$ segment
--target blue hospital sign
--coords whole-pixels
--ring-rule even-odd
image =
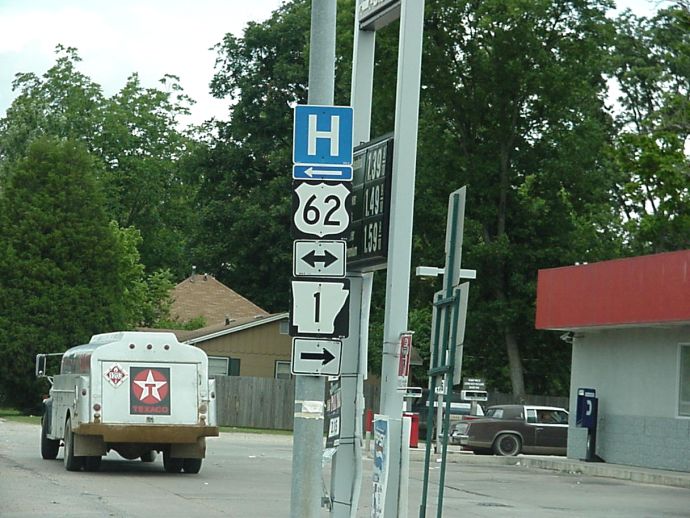
[[[295,106],[293,137],[293,163],[301,164],[351,165],[353,156],[353,112],[352,107],[304,105]]]

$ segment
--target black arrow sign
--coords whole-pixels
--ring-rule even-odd
[[[322,365],[325,365],[334,359],[335,357],[328,349],[324,349],[322,353],[318,353],[302,352],[300,354],[300,360],[322,360]]]
[[[316,255],[316,251],[312,250],[301,259],[312,267],[315,267],[316,263],[320,262],[324,263],[324,268],[329,266],[339,258],[334,255],[327,250],[324,251],[324,255]]]

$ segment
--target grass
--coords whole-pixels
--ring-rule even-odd
[[[32,424],[40,424],[41,417],[33,415],[24,415],[19,411],[14,409],[8,408],[0,408],[0,418],[6,419],[11,421]]]
[[[221,426],[220,431],[224,433],[243,433],[258,434],[281,435],[291,435],[294,433],[290,430],[285,430],[263,429],[248,428],[236,427],[227,427]]]

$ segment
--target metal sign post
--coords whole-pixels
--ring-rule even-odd
[[[431,442],[429,434],[432,427],[434,394],[441,387],[438,403],[438,412],[444,407],[444,412],[437,425],[438,451],[442,454],[438,490],[437,518],[442,516],[444,487],[453,385],[459,382],[461,373],[467,304],[469,291],[469,283],[460,284],[461,278],[476,278],[475,271],[461,269],[461,257],[464,226],[464,216],[466,188],[464,187],[450,194],[449,202],[446,237],[446,262],[443,272],[443,289],[434,295],[432,319],[431,354],[427,427],[423,488],[419,517],[426,517],[426,506],[429,481],[429,468],[431,452]],[[434,275],[441,273],[431,268],[424,270]]]
[[[308,107],[296,108],[293,157],[295,164],[293,171],[297,199],[292,229],[298,229],[299,237],[317,240],[328,236],[332,240],[346,234],[349,221],[346,205],[350,190],[337,185],[332,186],[323,179],[323,171],[316,178],[320,183],[301,185],[302,175],[314,174],[315,166],[328,166],[340,171],[327,179],[347,180],[347,166],[351,164],[352,142],[352,112],[349,108],[349,131],[347,125],[347,110],[332,110],[335,75],[336,0],[313,0],[311,14]],[[295,396],[290,518],[318,518],[321,508],[321,481],[323,446],[325,377],[316,375],[297,375],[295,385]],[[309,329],[309,334],[323,341],[333,338],[337,319],[350,296],[343,285],[327,288],[330,279],[322,272],[316,272],[326,279],[315,283],[300,265],[305,256],[296,255],[293,267],[298,276],[292,281],[293,297],[291,334],[299,340],[303,330]],[[320,341],[312,350],[299,349],[298,369],[307,362],[326,365],[334,360],[325,361],[327,356],[336,354]],[[335,293],[339,302],[326,302],[326,293]],[[293,355],[292,371],[296,367]]]
[[[392,421],[402,423],[403,394],[398,391],[399,335],[408,329],[408,318],[415,177],[423,31],[424,0],[405,0],[401,3],[397,82],[396,88],[395,141],[393,156],[393,175],[391,189],[391,220],[389,234],[388,257],[396,259],[389,262],[387,272],[382,367],[380,411]],[[400,494],[401,477],[400,462],[403,441],[401,432],[391,435],[391,464],[385,498],[386,517],[397,517],[406,515],[407,494]],[[392,426],[391,430],[402,430],[402,426]]]

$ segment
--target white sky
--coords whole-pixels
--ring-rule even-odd
[[[211,117],[227,118],[227,101],[214,100],[208,92],[208,85],[213,75],[216,52],[208,50],[230,32],[240,37],[247,21],[263,21],[282,4],[281,0],[0,0],[0,118],[4,115],[15,96],[11,89],[11,82],[17,72],[33,72],[40,76],[55,63],[54,49],[57,44],[76,47],[82,60],[77,69],[103,87],[105,95],[111,96],[121,89],[130,73],[138,72],[144,87],[158,86],[158,80],[167,73],[179,76],[185,92],[198,102],[193,106],[191,122],[199,123]],[[651,15],[659,4],[660,0],[617,0],[618,8],[630,7],[637,15]]]

